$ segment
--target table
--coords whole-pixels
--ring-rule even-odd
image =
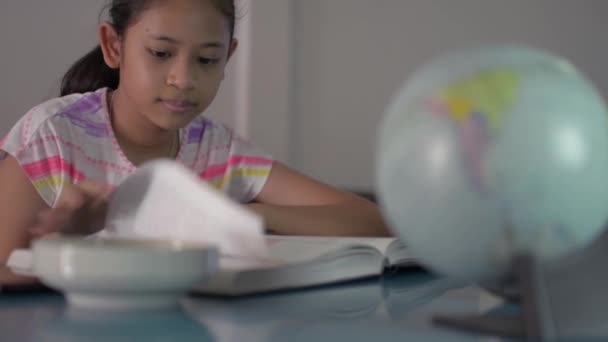
[[[311,289],[231,299],[190,295],[183,299],[179,308],[160,312],[121,313],[88,311],[67,306],[62,296],[55,293],[0,294],[0,341],[238,341],[375,341],[497,341],[498,339],[444,329],[433,325],[430,318],[437,313],[481,313],[504,305],[500,299],[482,289],[431,275],[423,271],[406,271],[376,279],[370,279]]]

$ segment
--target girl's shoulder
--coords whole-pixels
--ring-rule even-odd
[[[227,125],[209,118],[201,114],[190,122],[185,128],[184,132],[186,135],[186,142],[189,144],[218,144],[230,142],[233,138],[238,138],[238,134],[235,134],[235,131]]]
[[[205,116],[201,115],[191,121],[182,132],[185,145],[184,151],[191,151],[196,154],[202,154],[205,160],[212,162],[216,162],[230,158],[236,155],[263,156],[264,158],[271,159],[269,154],[261,150],[241,134],[228,125],[218,121],[215,121]]]
[[[190,122],[190,124],[182,132],[185,144],[189,150],[197,150],[197,153],[202,153],[213,159],[224,159],[229,158],[235,154],[257,155],[271,158],[269,154],[261,150],[245,137],[243,133],[239,132],[225,123],[211,119],[204,115],[200,115]]]
[[[242,137],[239,132],[220,122],[214,121],[204,116],[200,116],[191,121],[184,131],[186,143],[179,158],[185,165],[190,165],[194,172],[198,174],[200,178],[229,195],[233,199],[242,203],[247,203],[257,196],[264,185],[272,167],[273,161],[272,156]]]
[[[105,108],[105,89],[101,89],[96,91],[82,94],[73,94],[48,100],[34,107],[24,116],[19,120],[12,131],[18,130],[23,141],[27,141],[45,131],[51,131],[57,134],[60,134],[65,131],[71,131],[75,129],[88,131],[94,135],[99,135],[99,130],[107,130],[105,123],[105,118],[100,114]]]

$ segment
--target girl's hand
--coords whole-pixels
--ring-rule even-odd
[[[77,184],[66,184],[54,209],[44,209],[38,214],[37,223],[29,229],[33,235],[38,237],[55,233],[70,235],[89,235],[98,232],[104,228],[108,199],[113,187],[109,185],[101,182],[87,180]]]

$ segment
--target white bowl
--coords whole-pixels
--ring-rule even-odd
[[[33,271],[46,285],[64,292],[70,304],[75,306],[102,309],[154,309],[171,307],[178,304],[178,300],[195,285],[203,282],[216,272],[218,267],[218,252],[215,247],[202,245],[189,245],[177,242],[165,241],[101,239],[51,238],[38,240],[33,245]]]

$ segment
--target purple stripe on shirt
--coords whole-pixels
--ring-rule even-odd
[[[206,121],[202,121],[201,123],[200,121],[201,126],[193,127],[189,130],[188,135],[187,144],[196,143],[201,142],[204,135],[207,125]]]
[[[63,110],[59,115],[68,119],[73,124],[84,129],[86,133],[92,136],[101,138],[109,136],[109,131],[106,122],[94,122],[94,115],[102,108],[102,98],[101,93],[96,92],[85,96],[80,99]]]

